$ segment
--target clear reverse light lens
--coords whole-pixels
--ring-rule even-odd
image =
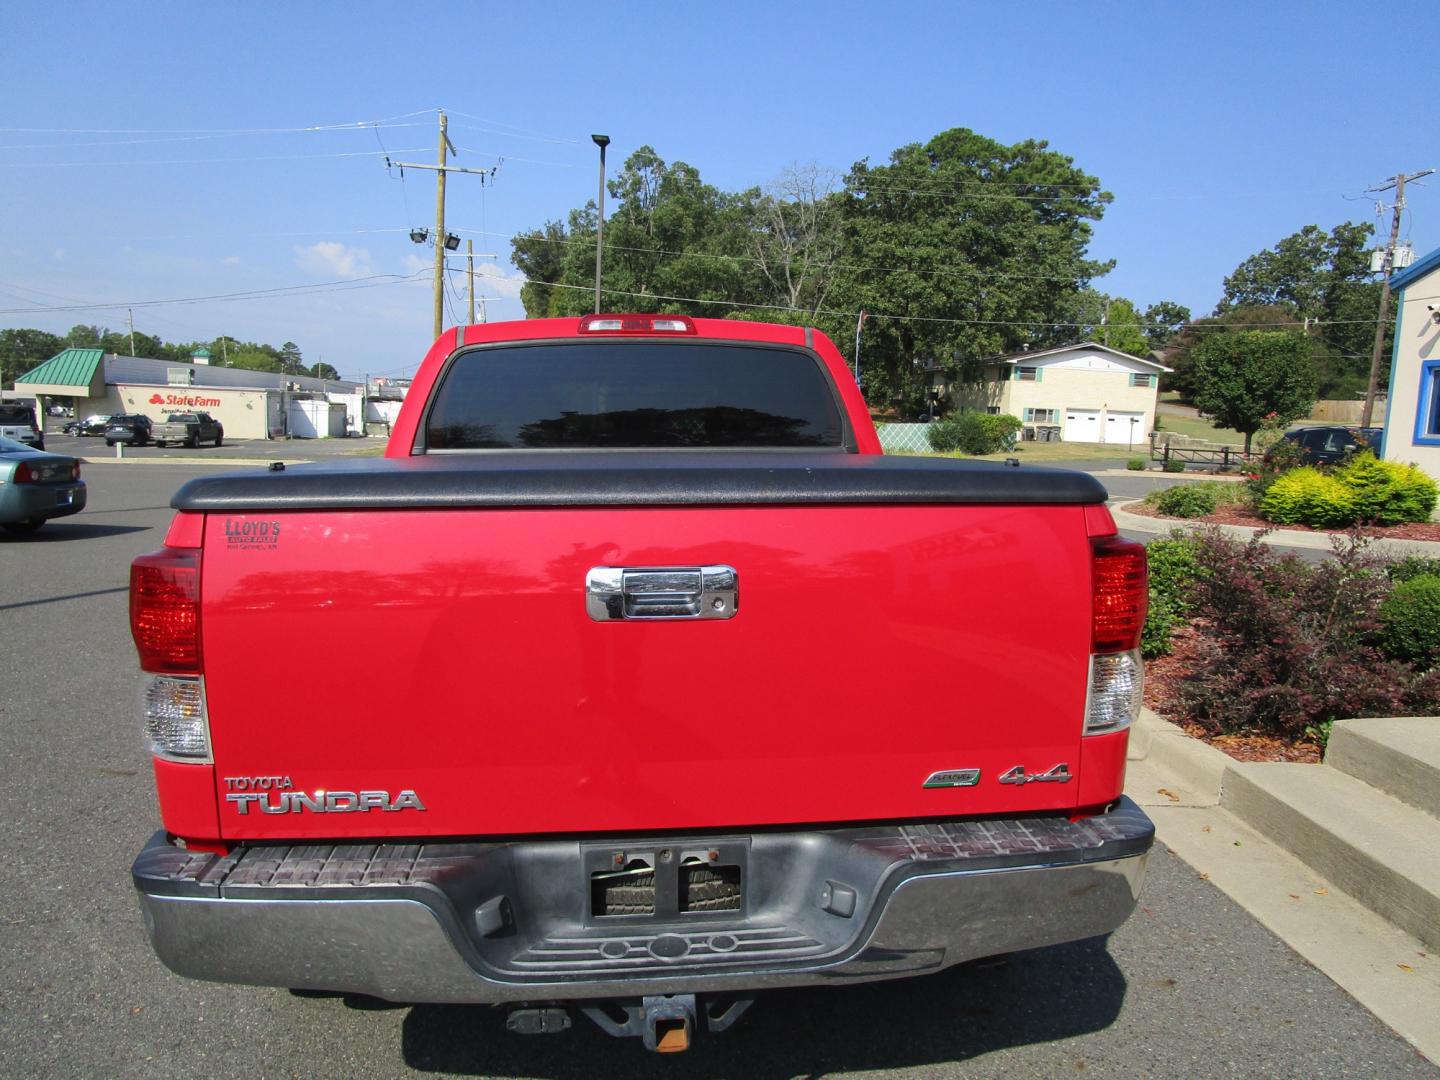
[[[1139,649],[1124,652],[1091,655],[1090,676],[1086,710],[1085,735],[1107,733],[1127,727],[1134,722],[1141,707],[1144,676],[1143,663]]]
[[[165,677],[151,677],[145,683],[143,693],[143,712],[147,734],[153,753],[161,757],[195,761],[208,761],[211,756],[203,684],[199,678]]]

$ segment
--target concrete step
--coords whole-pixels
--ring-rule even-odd
[[[1335,724],[1326,751],[1325,762],[1329,766],[1365,782],[1414,807],[1440,818],[1440,717],[1402,717],[1347,720]]]
[[[1372,910],[1433,948],[1440,947],[1440,819],[1405,803],[1348,774],[1326,765],[1236,762],[1226,770],[1220,805],[1281,846]]]

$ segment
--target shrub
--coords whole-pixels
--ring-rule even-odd
[[[1304,449],[1298,441],[1282,439],[1269,447],[1264,453],[1258,466],[1258,470],[1253,474],[1247,485],[1254,501],[1258,503],[1278,478],[1303,464]]]
[[[1142,471],[1146,469],[1147,465],[1147,460],[1142,457],[1131,457],[1126,464],[1126,468],[1131,471]]]
[[[1396,584],[1424,576],[1440,576],[1440,558],[1429,557],[1417,555],[1408,555],[1388,565],[1385,570],[1387,577]]]
[[[1211,484],[1199,483],[1194,485],[1184,484],[1162,490],[1157,497],[1156,504],[1158,510],[1164,515],[1185,518],[1201,517],[1214,512],[1216,505],[1216,493]]]
[[[1149,603],[1141,641],[1142,655],[1149,659],[1170,652],[1172,633],[1190,611],[1189,590],[1199,571],[1196,555],[1196,541],[1174,531],[1169,538],[1152,541],[1147,548],[1149,567]]]
[[[1163,471],[1169,473],[1183,473],[1185,470],[1185,464],[1181,461],[1172,459],[1164,462],[1162,466]]]
[[[1379,460],[1367,451],[1356,454],[1335,473],[1336,478],[1353,492],[1355,512],[1354,521],[1384,525],[1427,521],[1437,505],[1437,488],[1435,482],[1415,466]]]
[[[1176,703],[1188,717],[1220,733],[1255,731],[1299,740],[1328,721],[1348,717],[1398,715],[1427,710],[1440,695],[1440,676],[1419,674],[1409,664],[1384,654],[1377,645],[1382,625],[1379,608],[1391,588],[1378,560],[1366,552],[1363,537],[1335,541],[1334,557],[1313,565],[1290,553],[1280,553],[1255,539],[1244,545],[1208,529],[1195,537],[1196,573],[1187,589],[1196,636],[1191,672],[1178,686]]]
[[[969,411],[952,414],[930,425],[927,433],[932,449],[938,452],[961,451],[975,456],[1013,449],[1016,434],[1022,426],[1020,419],[1010,414],[991,414]]]
[[[1257,504],[1263,517],[1280,524],[1303,524],[1319,527],[1341,527],[1358,523],[1388,525],[1428,520],[1437,502],[1437,484],[1414,466],[1376,460],[1369,452],[1362,452],[1332,473],[1309,467],[1295,469],[1274,479]]]
[[[1440,657],[1440,576],[1421,575],[1399,583],[1381,604],[1380,613],[1382,623],[1381,646],[1388,655],[1399,659],[1415,661],[1428,668]]]
[[[1352,489],[1333,475],[1324,473],[1313,467],[1301,467],[1275,479],[1257,505],[1258,512],[1267,520],[1280,524],[1303,524],[1318,527],[1335,527],[1347,525],[1355,520],[1355,501]]]

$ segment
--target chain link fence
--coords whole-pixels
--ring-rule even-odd
[[[920,423],[887,423],[877,425],[877,432],[882,448],[888,453],[932,453],[928,435],[931,425]]]

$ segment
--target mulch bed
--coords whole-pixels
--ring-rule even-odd
[[[1244,762],[1285,762],[1319,764],[1322,757],[1321,748],[1310,742],[1290,743],[1277,737],[1258,734],[1217,735],[1201,724],[1185,717],[1178,696],[1179,685],[1190,676],[1199,635],[1189,627],[1180,627],[1172,633],[1172,652],[1147,661],[1143,695],[1145,705],[1177,725],[1188,734],[1221,750],[1236,760]]]
[[[1178,523],[1202,523],[1238,526],[1287,532],[1326,533],[1343,536],[1348,530],[1328,530],[1299,525],[1277,526],[1267,521],[1252,509],[1229,505],[1218,507],[1214,513],[1198,518],[1183,519],[1168,517],[1157,512],[1154,507],[1139,502],[1125,507],[1125,512]],[[1359,530],[1368,536],[1404,540],[1440,542],[1440,523],[1429,522],[1387,526],[1367,526]]]

